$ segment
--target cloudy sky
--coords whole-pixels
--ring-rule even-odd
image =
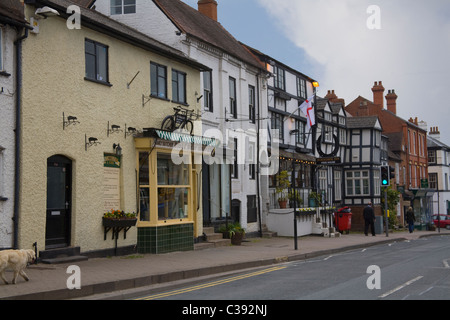
[[[446,98],[446,93],[450,91],[450,1],[445,0],[240,0],[218,0],[219,22],[239,40],[268,54],[288,65],[320,81],[319,95],[323,96],[331,89],[348,104],[360,95],[372,101],[373,97],[371,89],[375,81],[382,81],[386,91],[394,89],[398,96],[397,105],[397,114],[406,120],[411,117],[426,121],[429,127],[438,126],[441,133],[441,140],[450,146],[450,103]],[[196,9],[198,0],[183,0]]]

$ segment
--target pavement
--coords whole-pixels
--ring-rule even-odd
[[[298,250],[295,250],[295,238],[280,237],[266,238],[250,238],[245,240],[241,246],[228,246],[183,252],[153,255],[149,254],[142,255],[138,254],[120,257],[94,258],[84,261],[56,265],[40,264],[28,266],[26,272],[31,281],[26,282],[19,276],[18,280],[16,285],[4,285],[0,279],[0,300],[42,300],[87,299],[91,296],[155,285],[166,284],[181,280],[188,280],[206,276],[258,267],[270,266],[276,264],[307,259],[324,255],[330,255],[347,251],[395,242],[417,240],[421,238],[433,236],[450,235],[450,230],[441,229],[440,233],[436,231],[391,232],[388,237],[384,234],[374,236],[354,233],[347,234],[334,238],[315,236],[298,237],[297,242]],[[73,277],[77,274],[67,268],[73,264],[79,267],[81,289],[68,289],[67,284],[74,284]],[[13,273],[8,270],[5,274],[8,280],[12,279]]]

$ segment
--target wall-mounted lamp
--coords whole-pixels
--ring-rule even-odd
[[[122,146],[121,148],[120,144],[113,144],[113,149],[114,149],[117,156],[121,156],[122,154]]]
[[[59,15],[58,11],[54,9],[47,6],[43,6],[45,7],[39,8],[35,11],[35,14],[36,16],[45,18],[45,19],[50,16],[54,16]]]
[[[77,119],[77,117],[73,116],[68,116],[66,120],[66,118],[64,112],[63,113],[63,131],[67,126],[71,125],[75,125],[80,123]]]
[[[129,135],[133,135],[139,133],[141,132],[136,129],[137,128],[131,127],[127,127],[126,123],[125,126],[125,138]]]
[[[318,88],[319,87],[319,83],[317,81],[313,81],[312,84],[314,88]]]
[[[88,148],[92,146],[97,146],[95,145],[101,144],[98,140],[97,138],[93,137],[86,138],[88,137],[85,135],[85,150],[87,151]]]
[[[112,134],[113,133],[117,133],[121,131],[123,130],[120,130],[120,126],[118,125],[116,125],[112,124],[110,128],[110,124],[108,120],[107,134],[108,138],[110,133]]]

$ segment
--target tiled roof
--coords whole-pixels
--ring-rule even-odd
[[[5,19],[1,19],[3,17],[13,20],[10,22],[21,24],[26,24],[27,22],[24,17],[24,7],[22,3],[18,0],[1,0],[0,2],[0,21]]]
[[[378,117],[376,116],[361,116],[359,117],[353,117],[347,118],[347,128],[374,128],[377,121],[378,121]]]
[[[218,22],[204,15],[190,6],[179,0],[152,0],[181,31],[189,36],[196,38],[215,47],[244,62],[258,68],[264,68],[260,61],[246,48],[242,45]]]
[[[84,8],[90,8],[92,5],[96,0],[70,0],[70,2],[72,2],[77,5]]]

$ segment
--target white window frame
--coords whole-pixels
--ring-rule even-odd
[[[119,0],[120,2],[120,6],[118,5],[113,3],[117,1],[118,0],[110,0],[110,14],[113,15],[129,14],[133,14],[136,13],[136,0]],[[125,12],[126,7],[127,8],[131,8],[134,7],[134,12]],[[114,10],[111,9],[115,8],[119,8],[120,7],[120,11],[120,13],[118,13]],[[125,1],[130,1],[134,2],[130,4],[130,3],[125,4]]]
[[[341,182],[342,180],[342,171],[340,171],[336,170],[335,172],[334,170],[334,186],[335,200],[341,200],[342,198]]]
[[[345,176],[346,194],[348,196],[370,196],[370,175],[368,170],[359,170],[361,171],[355,170],[357,171],[347,171]]]

